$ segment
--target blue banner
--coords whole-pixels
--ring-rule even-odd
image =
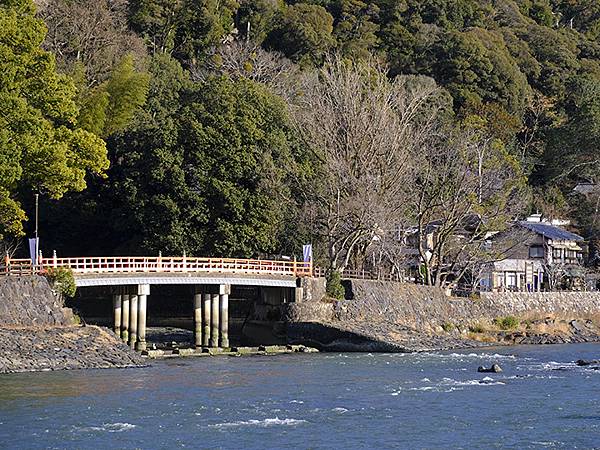
[[[312,245],[310,244],[305,244],[307,245],[303,245],[303,261],[306,262],[311,262],[313,257],[312,250]]]
[[[37,261],[39,252],[39,238],[33,238],[29,239],[29,246],[30,256],[32,263],[33,266],[37,265]]]

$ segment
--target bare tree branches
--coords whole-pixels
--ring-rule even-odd
[[[502,230],[520,209],[520,193],[525,181],[518,163],[504,148],[500,142],[481,136],[477,130],[466,128],[439,130],[436,138],[427,141],[426,145],[411,157],[411,181],[407,185],[408,210],[417,227],[419,253],[424,269],[424,283],[439,286],[445,285],[449,276],[460,278],[472,263],[468,255],[478,255],[488,232]]]
[[[48,27],[48,32],[44,45],[49,50],[56,54],[60,64],[64,67],[68,67],[78,62],[83,64],[86,69],[88,82],[90,86],[98,84],[105,80],[116,63],[127,53],[142,55],[146,53],[143,41],[128,29],[126,12],[128,7],[128,0],[47,0],[39,4],[39,14],[44,20]]]
[[[353,64],[338,56],[328,58],[322,70],[305,74],[296,88],[292,112],[299,132],[318,160],[322,163],[322,172],[310,200],[317,205],[319,232],[327,243],[329,263],[332,269],[339,270],[347,266],[354,250],[361,243],[370,242],[381,233],[381,225],[399,221],[403,204],[409,155],[417,152],[427,133],[436,113],[430,102],[438,89],[432,80],[413,77],[399,77],[392,81],[388,80],[385,70],[373,60]]]
[[[196,65],[191,67],[192,78],[196,80],[203,80],[210,74],[214,73],[227,75],[235,79],[244,78],[266,85],[274,92],[284,97],[288,97],[290,81],[298,75],[298,68],[289,60],[279,53],[265,50],[255,43],[250,41],[237,40],[223,44],[217,49],[207,65]]]

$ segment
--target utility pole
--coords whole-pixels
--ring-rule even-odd
[[[39,209],[39,193],[36,193],[35,196],[35,237],[37,240],[38,236],[38,229]]]

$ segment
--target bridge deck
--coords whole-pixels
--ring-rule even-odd
[[[213,272],[209,273],[193,273],[142,273],[120,274],[78,274],[74,275],[77,287],[132,285],[146,284],[155,285],[218,285],[227,284],[253,286],[288,287],[296,287],[296,277],[292,276],[243,274],[235,273],[217,273]]]

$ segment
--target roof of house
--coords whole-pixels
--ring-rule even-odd
[[[540,222],[531,222],[523,221],[518,223],[524,227],[547,238],[554,240],[567,241],[583,241],[584,238],[574,233],[572,233],[552,224],[548,223]]]

